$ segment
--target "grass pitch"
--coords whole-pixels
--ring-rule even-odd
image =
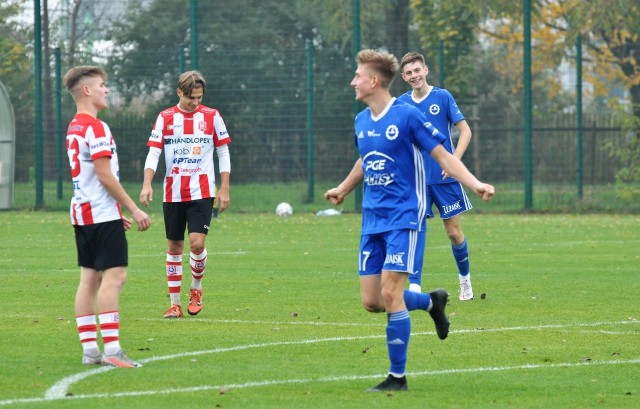
[[[141,369],[118,369],[83,366],[73,310],[73,301],[78,278],[72,229],[65,212],[0,212],[0,278],[0,298],[5,316],[0,322],[0,407],[15,408],[206,408],[374,408],[378,407],[499,408],[640,408],[640,305],[637,282],[640,263],[640,217],[625,215],[491,215],[472,213],[463,217],[463,228],[469,242],[475,300],[461,303],[457,298],[457,278],[451,252],[439,218],[429,223],[424,289],[445,287],[452,295],[447,309],[453,329],[447,341],[438,340],[428,314],[413,311],[408,370],[409,392],[369,395],[364,390],[384,379],[388,366],[384,335],[385,315],[366,313],[360,305],[356,267],[360,225],[360,215],[325,217],[297,213],[287,220],[268,214],[235,214],[231,211],[216,218],[207,244],[209,256],[204,282],[204,309],[200,315],[179,320],[162,320],[162,314],[169,304],[164,268],[165,239],[161,212],[150,213],[154,224],[148,232],[129,231],[130,264],[128,282],[121,296],[121,341],[129,356],[144,363]],[[183,303],[189,283],[186,273],[183,282]]]

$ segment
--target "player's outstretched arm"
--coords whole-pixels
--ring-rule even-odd
[[[484,183],[478,180],[466,167],[458,158],[446,151],[446,150],[441,144],[431,151],[431,156],[438,162],[445,172],[472,190],[485,201],[489,201],[495,193],[495,189],[492,185]]]
[[[339,205],[343,203],[346,196],[358,186],[362,181],[364,176],[364,172],[362,168],[362,159],[358,158],[349,174],[337,187],[330,189],[324,194],[324,198],[329,201],[334,205]]]

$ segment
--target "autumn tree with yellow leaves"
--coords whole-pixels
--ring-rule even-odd
[[[560,76],[555,73],[563,63],[576,64],[576,39],[581,36],[583,61],[583,83],[591,85],[583,89],[594,97],[604,98],[628,136],[622,145],[609,143],[604,147],[622,164],[616,176],[623,188],[622,196],[628,198],[637,197],[640,191],[637,186],[640,181],[640,3],[636,0],[531,0],[532,85],[535,90],[544,90],[551,101],[562,89]],[[524,1],[494,0],[490,2],[469,2],[465,0],[413,0],[411,4],[415,8],[422,46],[426,49],[434,49],[438,41],[456,45],[456,55],[445,56],[448,61],[446,86],[462,94],[488,73],[477,73],[477,63],[469,58],[477,48],[482,48],[483,59],[491,64],[491,75],[497,75],[511,85],[510,92],[516,94],[522,91],[523,81]],[[624,102],[610,96],[612,85],[625,87],[627,97]]]

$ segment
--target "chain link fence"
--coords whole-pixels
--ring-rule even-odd
[[[345,44],[324,42],[317,33],[292,30],[299,35],[265,32],[255,25],[244,24],[233,2],[200,2],[197,16],[199,36],[197,58],[189,45],[189,3],[140,2],[142,13],[152,4],[171,5],[175,24],[183,24],[182,36],[171,37],[161,26],[140,35],[157,34],[159,43],[135,37],[137,31],[120,29],[112,41],[93,39],[91,48],[78,49],[71,54],[63,47],[58,69],[52,52],[49,60],[51,89],[55,91],[57,69],[63,74],[73,64],[87,63],[101,65],[109,72],[110,106],[101,116],[111,127],[117,142],[122,182],[134,199],[140,191],[147,148],[146,143],[157,112],[178,102],[175,93],[177,76],[196,65],[208,81],[204,104],[221,110],[231,136],[232,178],[231,192],[234,211],[272,211],[278,202],[288,201],[298,209],[313,211],[329,206],[322,198],[322,192],[340,182],[352,167],[356,155],[353,136],[354,94],[349,85],[353,75],[353,57]],[[622,144],[626,137],[609,112],[588,111],[583,115],[583,174],[578,174],[577,118],[574,109],[540,109],[534,118],[532,147],[534,196],[533,211],[607,211],[640,212],[640,203],[623,203],[616,197],[615,174],[620,165],[608,155],[603,143]],[[497,186],[497,196],[488,204],[472,201],[479,211],[523,211],[524,196],[524,133],[521,91],[506,92],[498,98],[489,91],[494,84],[480,84],[456,100],[475,134],[463,161],[479,178]],[[51,209],[66,209],[72,192],[64,144],[64,131],[75,110],[72,99],[64,92],[45,94],[43,128],[44,207]],[[14,208],[34,208],[36,171],[33,111],[24,97],[14,107],[17,122]],[[420,50],[415,36],[409,27],[409,49],[418,49],[426,56],[432,71],[428,82],[438,87],[437,59],[443,50]],[[111,21],[102,15],[105,33],[126,15],[128,0],[110,2]],[[362,48],[384,48],[386,40],[373,34],[375,27],[364,26]],[[575,77],[570,66],[557,75],[564,77],[565,98],[575,98]],[[358,209],[353,194],[344,206],[346,210]],[[216,36],[217,28],[236,31],[235,35]],[[580,198],[576,186],[580,175],[585,188]],[[498,78],[505,91],[519,88]],[[445,55],[455,55],[456,47],[445,44]],[[395,87],[403,92],[409,89],[398,77]],[[363,1],[364,15],[375,14],[368,4]],[[280,29],[276,20],[272,30]],[[54,114],[59,105],[61,116]]]

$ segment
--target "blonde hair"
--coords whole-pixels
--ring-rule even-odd
[[[107,81],[107,75],[105,71],[101,68],[96,66],[86,66],[76,66],[70,69],[66,73],[63,78],[63,82],[65,86],[69,93],[74,94],[76,90],[77,86],[83,78],[88,77],[93,77],[97,76],[101,77],[103,81]]]
[[[197,88],[202,88],[204,94],[206,87],[206,82],[204,78],[200,72],[195,70],[191,70],[193,71],[188,71],[181,74],[178,79],[178,89],[186,96],[190,96],[193,90]]]
[[[358,65],[366,65],[376,73],[380,75],[382,87],[388,89],[391,85],[396,76],[399,69],[400,68],[396,57],[385,51],[380,51],[369,49],[359,51],[356,58]]]

